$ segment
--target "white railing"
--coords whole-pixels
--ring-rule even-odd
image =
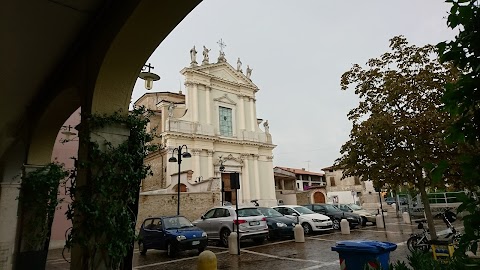
[[[219,136],[218,131],[213,125],[209,124],[204,124],[181,120],[171,119],[166,121],[165,131],[177,132],[210,136]],[[241,130],[231,139],[236,139],[246,141],[265,143],[267,143],[267,135],[263,132],[259,132]]]

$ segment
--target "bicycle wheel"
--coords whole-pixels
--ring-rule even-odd
[[[413,235],[415,236],[411,236],[407,241],[407,246],[408,250],[412,252],[416,251],[420,251],[425,252],[429,250],[429,246],[426,237],[418,236],[420,235]]]

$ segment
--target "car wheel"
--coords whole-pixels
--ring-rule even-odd
[[[257,244],[263,244],[265,240],[265,237],[260,237],[258,238],[253,238],[253,241]]]
[[[147,250],[144,245],[143,241],[139,241],[138,243],[139,251],[141,255],[145,255],[147,251]]]
[[[332,224],[333,228],[333,229],[338,230],[340,230],[340,222],[337,220],[333,220],[333,226]]]
[[[310,224],[306,222],[302,224],[303,229],[305,234],[310,234],[312,232],[312,228]]]
[[[361,224],[362,226],[366,226],[367,220],[367,218],[362,216],[361,219]]]
[[[220,233],[220,241],[221,245],[225,246],[223,247],[228,247],[228,237],[230,234],[231,233],[230,230],[226,229],[222,229]]]
[[[167,243],[167,256],[172,257],[174,257],[176,254],[176,250],[174,246],[170,243],[171,242]]]

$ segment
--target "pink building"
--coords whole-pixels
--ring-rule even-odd
[[[80,108],[70,116],[64,124],[58,134],[55,143],[52,154],[52,160],[64,164],[66,169],[70,169],[74,168],[74,160],[77,156],[78,148],[78,132],[75,128],[80,122]],[[65,236],[66,232],[72,225],[70,221],[66,218],[65,214],[69,200],[69,196],[65,195],[65,188],[61,187],[59,189],[59,198],[64,198],[64,202],[58,205],[54,218],[50,242],[50,249],[59,248],[63,248],[65,244]]]

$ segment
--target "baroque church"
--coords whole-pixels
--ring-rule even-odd
[[[203,61],[197,64],[195,47],[190,51],[191,65],[179,71],[184,77],[186,93],[158,92],[151,92],[144,95],[135,102],[135,106],[144,106],[154,112],[147,128],[157,134],[157,143],[163,145],[162,149],[155,153],[151,153],[145,162],[151,166],[154,175],[144,180],[141,190],[141,194],[175,194],[179,191],[188,193],[203,192],[221,193],[222,201],[232,203],[249,204],[256,199],[261,206],[270,206],[277,205],[273,169],[273,144],[267,120],[257,118],[256,107],[256,94],[260,89],[251,81],[252,70],[248,65],[244,74],[239,58],[235,69],[228,63],[222,49],[216,62],[210,63],[209,50],[203,46]],[[236,196],[230,180],[234,176],[239,176],[240,187]],[[187,157],[182,157],[180,166],[172,157],[178,158],[178,150]]]

